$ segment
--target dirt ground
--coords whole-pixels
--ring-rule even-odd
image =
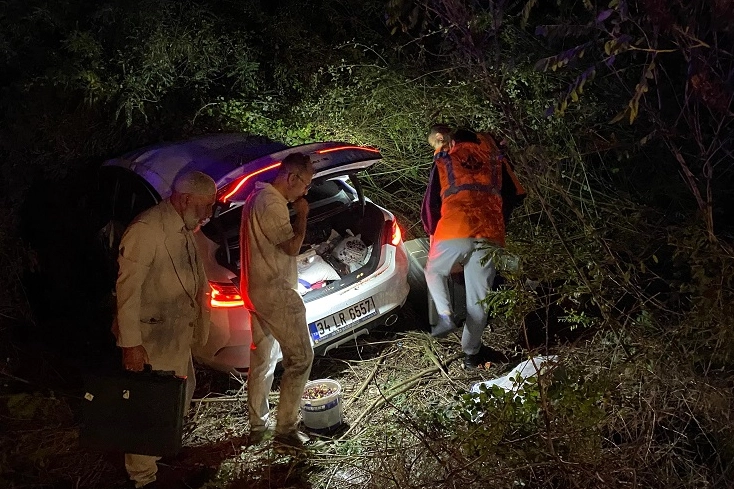
[[[396,433],[394,426],[409,422],[412,410],[451,403],[455,394],[470,388],[473,383],[500,375],[517,364],[519,352],[514,345],[515,331],[487,331],[484,342],[497,350],[497,361],[477,371],[465,371],[462,367],[459,337],[456,333],[441,341],[431,338],[410,307],[405,307],[395,325],[378,329],[315,360],[310,379],[330,378],[339,382],[343,391],[344,424],[328,436],[316,435],[308,453],[297,458],[275,454],[269,439],[258,445],[249,444],[245,381],[239,378],[198,366],[195,400],[185,422],[183,448],[177,456],[160,460],[159,480],[163,488],[220,487],[224,488],[323,487],[361,487],[370,473],[360,471],[362,457],[376,457],[395,446],[388,435]],[[88,488],[101,489],[121,487],[127,482],[121,453],[101,453],[80,448],[78,441],[80,418],[79,385],[75,370],[58,355],[40,352],[35,359],[25,358],[35,366],[17,370],[14,378],[4,377],[4,388],[10,397],[9,407],[0,413],[4,434],[0,438],[2,451],[0,485],[9,489],[32,488]],[[272,405],[277,406],[277,396],[274,392]],[[34,383],[41,378],[43,387]]]

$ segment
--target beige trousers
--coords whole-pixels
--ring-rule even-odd
[[[269,410],[268,396],[272,387],[275,369],[279,354],[282,350],[282,365],[284,369],[281,379],[276,429],[276,434],[283,434],[297,430],[300,402],[304,388],[310,374],[314,354],[306,321],[304,302],[295,290],[289,289],[278,296],[281,306],[279,310],[267,315],[263,314],[252,314],[251,324],[253,344],[250,355],[250,365],[248,377],[248,407],[251,431],[265,430],[268,424]]]
[[[125,454],[125,466],[130,480],[134,482],[136,489],[156,480],[156,476],[158,469],[157,462],[161,457],[136,454]],[[186,366],[179,366],[173,369],[178,376],[187,376],[186,389],[186,409],[190,405],[196,384],[193,364],[190,353]],[[153,359],[150,359],[153,370],[172,370],[171,365],[166,365],[156,364]]]

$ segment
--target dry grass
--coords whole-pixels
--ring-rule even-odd
[[[555,349],[563,357],[564,375],[542,376],[545,403],[534,422],[518,422],[518,406],[509,411],[487,410],[487,416],[475,425],[449,415],[459,403],[456,396],[476,383],[505,373],[521,358],[515,346],[516,327],[504,324],[485,334],[485,342],[514,359],[508,363],[470,372],[461,369],[459,337],[455,335],[439,341],[416,329],[409,315],[394,331],[378,331],[315,361],[311,378],[333,378],[342,384],[345,425],[334,435],[318,437],[307,455],[297,458],[275,454],[269,441],[257,446],[249,445],[245,385],[242,380],[200,368],[197,376],[200,396],[187,417],[183,450],[177,457],[160,461],[162,480],[182,479],[204,465],[217,471],[204,488],[385,488],[416,489],[425,487],[458,488],[601,488],[662,487],[669,488],[726,487],[732,436],[730,376],[706,380],[695,376],[683,362],[668,354],[659,338],[628,342],[636,353],[636,359],[626,359],[603,330],[577,344]],[[77,447],[77,400],[68,397],[54,398],[45,393],[18,402],[27,408],[3,411],[0,419],[10,435],[0,439],[3,457],[0,487],[111,488],[125,481],[121,455],[89,452]],[[599,395],[587,412],[579,407],[584,399],[572,396],[587,393]],[[583,392],[569,388],[559,395],[553,391],[563,384],[585,386]]]
[[[227,487],[350,487],[385,486],[384,476],[391,477],[382,465],[398,452],[407,449],[406,443],[420,450],[419,441],[410,429],[413,410],[429,406],[451,404],[454,394],[470,387],[475,382],[492,377],[500,367],[468,373],[460,367],[460,348],[456,337],[437,341],[424,333],[412,331],[381,339],[379,334],[344,347],[316,361],[310,378],[333,378],[342,385],[345,426],[332,436],[318,437],[311,453],[304,460],[291,460],[274,454],[267,443],[257,447],[247,447],[246,385],[237,386],[238,379],[231,379],[232,393],[222,396],[209,396],[196,403],[185,442],[190,447],[211,445],[234,439],[228,459],[221,461],[217,484],[227,483]]]

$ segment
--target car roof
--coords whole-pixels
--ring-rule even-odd
[[[145,179],[163,199],[171,194],[173,182],[178,174],[196,170],[204,172],[213,178],[219,188],[238,179],[246,178],[249,173],[281,161],[289,153],[298,151],[311,156],[317,176],[366,168],[381,159],[380,152],[372,148],[356,146],[340,142],[321,142],[292,147],[257,136],[243,133],[226,133],[203,136],[184,141],[160,143],[129,152],[119,157],[108,160],[102,165],[126,168]]]

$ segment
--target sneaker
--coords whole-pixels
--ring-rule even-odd
[[[437,324],[431,328],[431,336],[437,338],[443,338],[449,335],[451,332],[456,330],[457,328],[450,316],[440,315]]]
[[[293,431],[288,433],[276,434],[274,438],[274,448],[277,453],[294,455],[297,454],[305,449],[305,444],[310,441],[309,436],[300,431]]]

